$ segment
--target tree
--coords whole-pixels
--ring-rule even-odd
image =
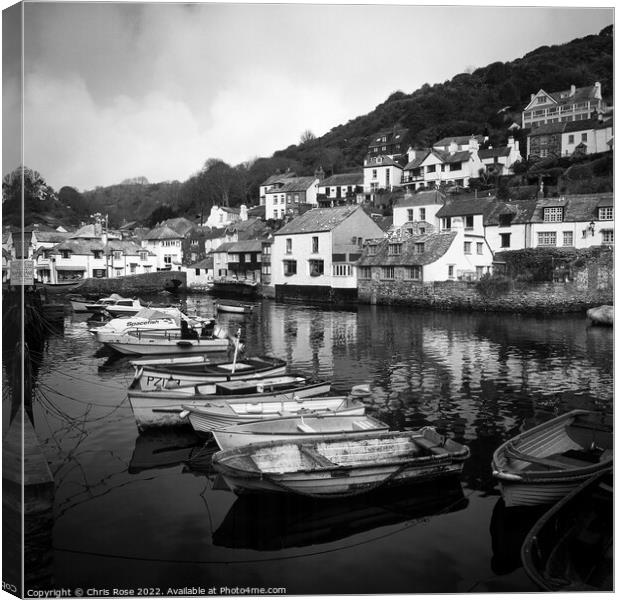
[[[17,225],[21,223],[21,210],[23,201],[24,219],[26,223],[31,220],[33,214],[51,210],[57,201],[56,193],[45,181],[39,173],[25,166],[21,166],[5,175],[3,181],[2,212],[5,223]]]
[[[301,134],[300,139],[300,144],[305,144],[312,141],[316,139],[315,135],[311,130],[307,129]]]

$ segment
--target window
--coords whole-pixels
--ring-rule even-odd
[[[270,245],[266,245],[262,247],[262,253],[265,255],[271,255],[271,247]]]
[[[602,238],[602,243],[607,244],[613,244],[614,242],[614,230],[601,230]]]
[[[95,259],[101,259],[103,255],[103,252],[99,250],[93,250],[93,254]]]
[[[105,269],[93,269],[93,278],[104,278],[105,276]]]
[[[427,173],[434,173],[436,170],[436,165],[428,165],[427,168]]]
[[[333,276],[341,276],[343,277],[351,275],[351,264],[333,264]]]
[[[405,278],[411,280],[418,280],[418,281],[422,279],[422,266],[410,266],[405,269]]]
[[[377,179],[377,169],[373,169],[372,172],[372,179]]]
[[[300,197],[298,193],[294,194],[294,201],[295,203],[299,203],[300,199]]]
[[[358,278],[361,279],[371,279],[372,271],[370,266],[362,266],[358,268]]]
[[[562,222],[563,218],[563,207],[547,207],[543,209],[543,220],[546,222]]]
[[[388,168],[386,171],[386,187],[389,187],[390,185],[390,171]]]
[[[139,255],[140,260],[142,261],[146,261],[148,256],[148,253],[146,252],[140,252]]]
[[[165,268],[170,269],[172,265],[172,255],[164,255],[164,264]]]
[[[267,276],[271,274],[271,266],[269,265],[263,265],[262,268],[262,274]]]
[[[291,254],[292,252],[292,238],[286,238],[285,243],[285,253],[287,254]]]
[[[546,96],[538,96],[537,98],[537,102],[538,104],[542,104],[546,103]]]
[[[538,246],[556,246],[556,232],[538,232]]]
[[[473,229],[474,225],[474,216],[472,215],[467,215],[464,220],[465,228],[468,229]]]
[[[383,279],[392,280],[395,278],[395,270],[393,266],[389,266],[387,267],[383,267],[382,270],[382,277]]]
[[[198,276],[200,275],[200,268],[196,268],[195,271],[195,275]]]
[[[600,207],[599,210],[599,220],[613,220],[613,207]]]
[[[324,274],[324,260],[308,260],[309,266],[309,274],[313,277],[320,276]]]
[[[419,211],[419,220],[421,221],[425,221],[426,219],[426,212],[425,208],[420,208]],[[412,218],[411,220],[413,220]]]
[[[369,256],[373,256],[376,255],[377,248],[376,245],[372,244],[368,246],[368,254]]]
[[[134,263],[131,263],[130,266],[130,272],[131,274],[135,274],[136,272],[136,266],[138,266]]]
[[[285,276],[289,276],[294,275],[297,273],[297,261],[293,260],[284,260],[283,262],[284,274]]]
[[[414,244],[414,253],[417,254],[423,254],[425,251],[425,244],[422,242],[418,242]]]
[[[462,163],[460,162],[453,162],[455,163],[450,163],[449,167],[449,171],[457,171],[461,170],[462,166],[461,167]]]
[[[70,256],[70,252],[67,250],[62,250],[61,253],[61,257],[64,259],[68,259]]]
[[[483,276],[484,272],[484,267],[482,266],[476,266],[476,279],[480,279]]]
[[[442,219],[442,229],[445,230],[450,230],[451,228],[451,217],[445,217],[443,218]]]
[[[582,133],[581,136],[581,141],[583,142],[587,142],[588,135],[586,134],[588,133]]]
[[[448,265],[448,278],[450,279],[454,279],[454,265]]]
[[[483,253],[483,243],[481,242],[477,242],[476,245],[477,253],[478,255],[482,255]]]
[[[471,254],[471,247],[472,243],[470,242],[464,242],[464,253],[467,254]]]
[[[414,210],[412,209],[408,209],[407,212],[407,220],[409,221],[413,221],[414,217]]]
[[[571,134],[569,135],[568,136],[568,143],[570,144],[574,144],[574,136],[575,135]]]
[[[509,233],[501,233],[500,236],[500,244],[502,248],[509,248],[510,246],[510,238],[511,234]]]
[[[563,246],[573,246],[573,232],[571,231],[564,231],[563,234]]]
[[[120,261],[122,258],[122,252],[120,251],[114,251],[113,254],[113,260],[116,261]]]
[[[319,251],[319,240],[318,236],[313,236],[312,239],[312,253],[318,253]]]
[[[388,245],[388,255],[401,255],[402,245],[401,243],[394,243]]]

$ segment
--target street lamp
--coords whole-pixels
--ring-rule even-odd
[[[595,222],[593,221],[591,221],[588,228],[591,236],[594,236],[595,234]]]

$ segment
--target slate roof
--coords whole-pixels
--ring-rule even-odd
[[[154,240],[177,239],[184,237],[172,229],[166,226],[157,226],[149,231],[142,239],[147,240]]]
[[[448,146],[454,141],[458,145],[463,145],[468,144],[473,136],[480,144],[484,142],[484,136],[480,135],[476,135],[474,136],[468,135],[470,136],[457,136],[445,137],[434,143],[432,147]]]
[[[484,219],[484,226],[499,225],[499,219],[501,215],[512,214],[511,224],[519,224],[530,223],[537,204],[537,199],[526,199],[515,201],[505,202],[499,201],[492,204]]]
[[[551,93],[547,93],[554,101],[561,105],[570,103],[570,104],[587,101],[595,98],[595,86],[587,86],[585,87],[577,87],[574,94],[570,96],[570,90],[565,90]]]
[[[438,190],[428,190],[426,191],[419,191],[414,194],[406,194],[404,197],[399,199],[395,202],[394,207],[412,207],[423,206],[432,204],[443,205],[447,197]]]
[[[372,220],[382,229],[382,231],[386,232],[392,227],[393,223],[393,216],[371,216]]]
[[[52,249],[55,253],[61,250],[67,250],[74,254],[78,254],[87,255],[96,250],[105,251],[104,244],[98,239],[71,238],[60,243]]]
[[[202,260],[188,266],[187,268],[192,269],[212,269],[214,264],[213,256],[209,256]]]
[[[536,223],[540,223],[544,222],[544,208],[552,206],[564,206],[563,222],[587,222],[598,219],[598,209],[603,195],[595,194],[590,195],[578,195],[566,196],[563,198],[538,200],[531,222]],[[555,205],[552,200],[556,201]]]
[[[579,132],[594,129],[603,129],[608,127],[612,127],[612,122],[600,121],[597,119],[588,119],[586,120],[582,120],[543,124],[531,130],[528,134],[529,137],[544,135]]]
[[[276,235],[286,235],[326,231],[331,231],[358,210],[362,210],[361,207],[352,205],[330,208],[318,208],[312,209],[295,218],[273,234]]]
[[[392,157],[385,155],[377,155],[379,156],[369,157],[366,165],[365,163],[364,168],[374,168],[384,166],[396,166],[403,169],[403,164],[407,157],[407,155],[402,156],[398,155],[392,158]],[[376,161],[381,157],[381,162]]]
[[[402,240],[390,239],[380,240],[376,247],[375,255],[368,255],[366,250],[358,262],[358,266],[421,266],[434,263],[447,252],[457,235],[456,231],[446,233],[439,233],[415,235]],[[394,243],[401,243],[401,253],[397,255],[389,255],[389,245]],[[417,254],[415,244],[424,242],[424,252]]]
[[[168,219],[160,223],[161,226],[166,226],[184,236],[193,226],[194,228],[195,223],[188,219],[184,217],[174,218]]]
[[[439,157],[444,163],[466,162],[470,160],[472,153],[472,151],[466,150],[455,152],[451,154],[447,151],[434,150],[433,153]]]
[[[321,187],[337,186],[354,185],[363,185],[363,172],[358,172],[356,173],[350,173],[336,174],[332,175],[319,183]]]
[[[223,243],[215,249],[214,248],[213,252],[216,253],[228,252],[230,248],[236,244],[236,242],[227,242]]]
[[[55,231],[36,231],[36,240],[39,242],[55,243],[59,243],[63,241],[68,238],[72,234],[62,232],[58,232],[54,230]]]
[[[260,186],[269,186],[274,184],[281,180],[296,177],[296,175],[294,172],[288,172],[286,173],[274,174],[270,176],[267,180],[260,184]]]
[[[405,165],[404,170],[411,170],[419,167],[429,154],[430,154],[431,150],[423,150],[423,154],[418,155],[411,161]]]
[[[281,187],[274,190],[267,190],[266,194],[267,193],[275,193],[298,192],[305,191],[309,189],[315,181],[316,178],[313,176],[308,177],[300,177],[292,178],[292,180],[287,182]]]
[[[438,210],[436,214],[437,218],[446,217],[451,217],[481,214],[483,215],[493,208],[493,204],[496,198],[488,198],[457,199],[448,200],[443,207]]]
[[[262,252],[262,244],[261,240],[248,240],[244,241],[239,241],[234,243],[228,250],[229,253]]]
[[[491,148],[478,150],[478,154],[480,159],[482,160],[496,157],[509,156],[511,149],[507,146],[505,147]]]
[[[370,137],[369,147],[372,147],[390,144],[401,141],[407,134],[409,130],[406,128],[400,128],[392,128],[379,131]],[[386,137],[386,142],[381,141],[381,137]]]
[[[143,251],[147,250],[137,244],[131,241],[127,240],[109,240],[106,245],[106,253],[110,254],[109,253],[113,251],[121,251],[127,255],[136,255]]]

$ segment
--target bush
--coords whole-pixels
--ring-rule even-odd
[[[494,298],[505,294],[511,290],[512,283],[510,278],[499,274],[484,274],[476,283],[476,290],[482,297],[489,298]]]

